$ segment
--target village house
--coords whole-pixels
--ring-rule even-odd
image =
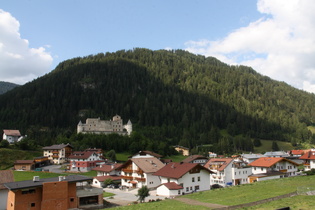
[[[157,195],[165,196],[169,197],[181,195],[186,193],[190,193],[198,191],[210,190],[210,184],[209,175],[213,172],[205,168],[197,163],[189,163],[179,162],[181,163],[174,162],[166,165],[162,168],[153,174],[155,176],[159,176],[161,184],[157,189]]]
[[[237,161],[232,158],[212,158],[203,166],[216,173],[210,175],[210,182],[211,186],[214,185],[219,185],[223,187],[234,185],[237,185],[244,184],[248,183],[248,177],[251,173],[251,168],[247,167],[246,163],[241,161]]]
[[[102,164],[92,169],[93,171],[97,171],[97,176],[117,176],[121,175],[121,168],[122,164],[118,163],[113,163],[111,164]]]
[[[201,155],[192,155],[188,157],[183,160],[182,161],[182,162],[187,163],[197,163],[201,165],[204,165],[208,160],[208,158]]]
[[[263,157],[256,160],[249,164],[252,168],[252,174],[249,178],[249,182],[252,183],[252,182],[265,180],[272,179],[282,178],[286,176],[295,176],[297,171],[297,167],[298,165],[297,163],[282,157]]]
[[[31,180],[5,183],[4,186],[8,189],[7,210],[22,209],[31,209],[38,210],[43,209],[48,210],[63,209],[97,207],[103,207],[103,190],[101,189],[92,187],[89,183],[92,183],[92,178],[79,175],[70,175],[68,176],[59,176],[59,177],[40,179],[37,175]]]
[[[303,162],[304,170],[307,171],[308,171],[312,169],[315,169],[315,153],[314,149],[313,149],[309,151],[300,157],[299,159],[305,161]]]
[[[130,158],[137,158],[150,157],[154,157],[158,159],[159,159],[163,156],[161,155],[160,155],[151,151],[140,151],[136,153],[131,156],[127,157]]]
[[[43,149],[43,156],[48,158],[53,164],[62,164],[68,161],[68,158],[69,156],[72,152],[73,147],[69,144],[61,144],[57,145],[54,145],[41,148]]]
[[[303,154],[307,152],[310,150],[291,150],[289,153],[291,157],[295,157],[298,158],[302,156],[303,155],[305,155]]]
[[[127,125],[123,125],[123,121],[119,115],[115,115],[112,119],[113,120],[100,120],[100,118],[88,118],[86,119],[86,123],[79,122],[77,126],[77,133],[81,133],[86,134],[84,133],[103,134],[109,134],[116,133],[120,135],[130,135],[132,131],[132,124],[130,120],[129,119]]]
[[[33,160],[16,160],[14,163],[14,170],[20,170],[27,171],[34,170],[35,168],[35,161]]]
[[[7,204],[8,194],[9,190],[4,186],[4,183],[10,182],[14,182],[14,176],[12,171],[10,170],[0,170],[0,210],[6,210],[7,208]]]
[[[121,185],[121,178],[120,176],[116,176],[112,175],[114,176],[99,176],[93,177],[93,182],[92,186],[95,187],[99,188],[103,188],[105,187],[104,182],[104,181],[108,179],[112,180],[113,183],[117,185]]]
[[[69,170],[73,172],[86,172],[90,171],[98,165],[96,164],[103,163],[104,163],[103,156],[102,154],[94,152],[95,151],[76,151],[72,153],[68,158],[70,162],[69,166]]]
[[[14,144],[14,143],[18,142],[18,141],[21,136],[20,131],[18,130],[3,130],[3,140],[7,140],[10,144]]]
[[[158,186],[160,183],[160,181],[158,177],[153,175],[153,172],[154,173],[163,167],[164,165],[160,160],[155,157],[135,157],[137,158],[132,158],[130,159],[121,166],[121,185],[130,188],[140,188],[145,185],[149,188],[153,188]]]

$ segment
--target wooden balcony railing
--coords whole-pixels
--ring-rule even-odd
[[[121,176],[122,179],[132,180],[134,178],[131,176]]]
[[[146,180],[146,178],[140,178],[136,177],[135,179],[140,182],[145,182]]]
[[[133,173],[133,170],[131,169],[122,169],[123,172],[128,173]]]

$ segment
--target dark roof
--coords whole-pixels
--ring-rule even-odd
[[[163,183],[162,185],[166,186],[169,190],[174,190],[183,189],[183,187],[182,186],[177,184],[174,182],[170,182],[168,183]]]
[[[12,170],[0,170],[0,190],[5,189],[7,188],[4,185],[4,183],[10,182],[14,182],[14,176]]]
[[[209,173],[213,173],[212,171],[204,167],[197,163],[186,163],[180,162],[182,163],[174,162],[166,165],[152,175],[165,177],[172,178],[176,178],[176,179],[180,178],[191,170],[197,167],[201,169],[201,170],[205,170],[209,172]]]
[[[96,154],[95,152],[91,151],[82,151],[84,152],[78,151],[73,152],[68,158],[71,159],[88,159],[91,155]]]
[[[26,181],[13,182],[5,183],[4,185],[10,190],[22,189],[32,187],[39,187],[43,185],[43,183],[50,182],[57,182],[59,181],[59,177],[52,177],[54,178],[49,178],[39,179],[39,181],[28,180]],[[80,175],[69,175],[64,177],[66,178],[61,181],[75,182],[89,181],[93,180],[93,178]]]
[[[60,145],[55,145],[44,147],[41,149],[49,150],[50,149],[54,150],[55,149],[59,150],[64,148],[65,147],[70,146],[68,147],[74,148],[69,144],[58,144]]]
[[[114,170],[118,170],[122,165],[123,164],[117,163],[113,164],[103,164],[99,166],[92,169],[92,170],[97,171],[106,172],[110,172]]]
[[[201,155],[192,155],[188,157],[181,161],[183,162],[190,163],[188,162],[193,162],[195,160],[199,159],[203,159],[208,160],[208,158]]]
[[[102,182],[108,179],[112,179],[114,181],[121,180],[122,177],[120,176],[97,176],[93,178],[96,179],[101,182]]]
[[[252,174],[248,177],[255,177],[259,178],[273,176],[285,175],[285,173],[276,171],[272,172],[264,173],[256,174]]]
[[[36,162],[33,160],[17,160],[13,163],[16,164],[33,164]]]

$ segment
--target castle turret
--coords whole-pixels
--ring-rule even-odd
[[[125,126],[124,124],[124,127],[127,131],[128,135],[130,135],[132,131],[132,124],[130,120],[130,118]]]
[[[81,121],[80,121],[77,126],[77,133],[79,133],[83,132],[83,126]]]

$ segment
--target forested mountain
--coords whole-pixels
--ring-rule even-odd
[[[296,142],[312,141],[312,134],[307,130],[307,126],[315,123],[315,95],[294,88],[283,82],[279,82],[259,74],[250,67],[242,66],[229,66],[212,57],[206,57],[192,54],[182,50],[167,51],[163,50],[153,51],[146,49],[136,49],[127,51],[123,50],[111,53],[92,55],[86,57],[70,59],[61,63],[50,73],[0,96],[0,128],[19,129],[30,136],[37,131],[49,131],[53,137],[63,132],[69,136],[76,131],[76,126],[81,119],[84,123],[87,117],[97,117],[108,120],[117,113],[126,121],[130,119],[138,133],[153,141],[159,141],[169,145],[180,144],[191,148],[197,145],[215,145],[217,150],[223,150],[227,152],[252,149],[250,138],[269,139]],[[229,135],[221,136],[219,131],[225,129]],[[42,144],[54,143],[52,139],[47,143],[43,139],[38,141]]]
[[[0,95],[18,86],[19,86],[19,85],[12,83],[8,82],[0,81]]]

